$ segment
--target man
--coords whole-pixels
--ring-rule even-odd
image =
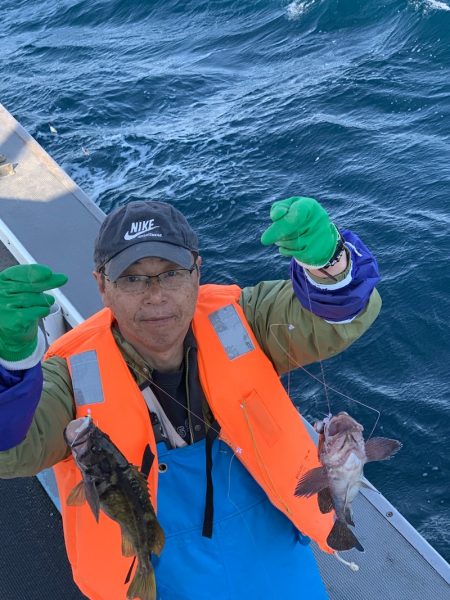
[[[201,260],[197,237],[182,214],[166,202],[132,202],[110,214],[102,224],[95,246],[95,277],[105,308],[52,344],[42,365],[43,345],[36,323],[47,314],[53,299],[46,291],[65,284],[66,278],[41,265],[23,265],[6,269],[0,276],[0,477],[30,476],[54,464],[62,506],[66,545],[75,580],[85,595],[94,600],[125,600],[130,559],[122,556],[119,526],[102,515],[97,524],[87,505],[69,508],[64,501],[81,477],[62,435],[71,419],[91,414],[96,424],[111,437],[130,462],[141,466],[149,481],[149,488],[166,541],[160,557],[153,557],[159,599],[166,600],[305,598],[321,600],[327,596],[305,535],[329,552],[326,539],[332,524],[331,514],[321,515],[315,498],[296,498],[293,493],[299,474],[317,465],[316,451],[297,413],[279,381],[279,376],[296,367],[337,354],[358,338],[375,319],[382,305],[375,286],[379,278],[376,260],[358,237],[348,230],[338,231],[321,205],[311,198],[295,197],[274,203],[271,210],[272,223],[261,237],[263,245],[276,244],[281,254],[291,257],[290,280],[262,282],[242,290],[236,286],[200,285]]]

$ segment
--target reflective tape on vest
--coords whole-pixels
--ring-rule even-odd
[[[255,349],[255,347],[250,338],[234,306],[231,304],[217,310],[209,315],[209,319],[227,355],[230,360],[237,358]]]
[[[69,357],[72,373],[72,379],[75,401],[78,407],[88,404],[96,404],[104,402],[104,397],[101,383],[99,367],[97,358],[97,354],[95,350],[89,350]]]

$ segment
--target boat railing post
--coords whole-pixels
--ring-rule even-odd
[[[46,317],[42,319],[42,323],[46,339],[47,346],[49,346],[57,339],[63,335],[66,331],[65,323],[61,307],[56,301],[51,307],[50,314]]]

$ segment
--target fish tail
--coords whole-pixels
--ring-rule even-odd
[[[349,528],[345,521],[338,519],[334,523],[333,527],[327,538],[327,542],[330,547],[337,551],[348,550],[355,548],[363,553],[364,549],[354,534]]]
[[[154,572],[150,563],[149,568],[143,568],[139,563],[134,577],[127,591],[127,599],[130,600],[137,598],[141,600],[156,600],[156,585]]]

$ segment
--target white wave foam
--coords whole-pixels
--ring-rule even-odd
[[[424,8],[426,10],[437,10],[450,11],[450,6],[444,2],[440,0],[422,0],[424,1],[415,0],[413,3],[416,9]]]
[[[426,0],[426,4],[431,8],[438,10],[450,11],[450,6],[439,0]]]
[[[295,20],[299,19],[302,15],[306,13],[310,7],[314,4],[315,0],[295,0],[289,4],[286,9],[286,12],[289,20]]]

